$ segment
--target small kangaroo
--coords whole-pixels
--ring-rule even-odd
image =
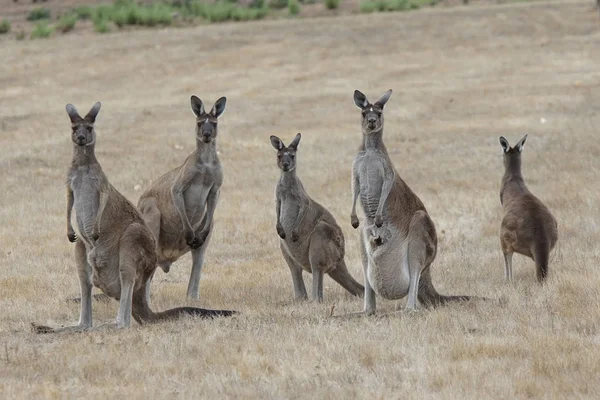
[[[172,263],[191,250],[192,254],[192,269],[187,292],[188,298],[199,299],[199,285],[205,252],[208,246],[214,224],[213,219],[223,179],[222,167],[216,152],[216,140],[218,132],[218,117],[224,113],[227,98],[221,97],[207,114],[203,102],[193,94],[191,98],[191,107],[196,119],[196,150],[188,156],[183,164],[160,177],[143,193],[138,202],[138,208],[141,212],[146,223],[152,232],[157,243],[158,265],[167,273]],[[150,290],[148,286],[147,293],[149,297]]]
[[[230,316],[234,311],[204,309],[189,307],[176,308],[156,313],[149,308],[146,295],[146,284],[156,269],[156,246],[154,238],[136,208],[110,184],[95,155],[96,134],[93,126],[102,103],[97,102],[85,117],[81,118],[74,105],[68,104],[66,110],[72,124],[73,159],[67,177],[67,236],[70,242],[76,242],[75,255],[81,291],[81,309],[79,323],[74,326],[54,328],[32,324],[35,331],[41,333],[88,330],[92,327],[92,284],[100,288],[106,295],[119,300],[120,304],[116,322],[116,328],[130,327],[131,315],[140,324],[165,320],[190,315],[203,317]],[[78,233],[73,228],[71,218],[73,207],[75,211]]]
[[[354,93],[354,103],[362,110],[362,124],[363,142],[354,161],[352,175],[353,201],[351,215],[351,223],[354,228],[358,228],[359,222],[356,212],[356,203],[359,197],[365,216],[360,234],[361,250],[365,280],[364,313],[368,315],[376,313],[376,294],[386,299],[395,300],[408,296],[407,309],[413,311],[417,309],[419,302],[426,306],[439,304],[456,300],[468,300],[470,296],[443,296],[436,292],[431,279],[431,267],[437,252],[437,238],[434,224],[421,201],[396,172],[383,142],[383,109],[392,94],[391,89],[372,105],[358,89]]]
[[[537,279],[541,284],[545,279],[548,273],[549,254],[554,247],[558,239],[558,231],[557,222],[547,207],[536,197],[530,192],[525,184],[521,170],[521,155],[528,135],[526,135],[512,148],[502,135],[499,140],[502,147],[505,172],[501,182],[500,199],[504,212],[504,216],[501,224],[500,237],[501,247],[504,255],[505,277],[507,281],[512,282],[512,256],[514,252],[530,257],[535,261]]]
[[[312,273],[313,280],[312,301],[323,302],[323,275],[326,273],[354,296],[361,296],[365,288],[354,280],[348,271],[344,259],[344,237],[341,229],[337,224],[332,214],[308,195],[296,173],[296,155],[301,136],[299,132],[287,148],[277,136],[270,136],[271,145],[277,150],[277,164],[282,172],[276,188],[276,208],[277,220],[276,229],[280,238],[280,248],[291,272],[296,300],[302,300],[308,298],[302,275],[303,270]]]

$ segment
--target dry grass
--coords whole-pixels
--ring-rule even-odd
[[[600,307],[598,170],[599,144],[600,37],[598,16],[588,1],[470,8],[312,20],[230,24],[190,29],[141,31],[105,36],[86,34],[26,43],[4,42],[0,72],[0,390],[3,398],[147,397],[352,398],[584,398],[600,391]],[[64,300],[79,293],[70,244],[66,239],[64,177],[70,158],[69,123],[63,105],[72,101],[84,113],[97,99],[104,102],[97,123],[99,160],[112,183],[135,203],[143,186],[183,160],[193,147],[193,120],[188,99],[193,92],[209,103],[226,94],[230,102],[222,119],[219,146],[226,176],[201,286],[201,306],[239,309],[241,316],[209,322],[190,319],[114,332],[37,336],[29,331],[30,321],[55,325],[74,323],[79,307]],[[268,137],[274,133],[289,141],[298,130],[304,134],[299,155],[299,173],[309,193],[332,211],[347,236],[347,265],[362,282],[356,233],[350,226],[350,167],[360,139],[359,114],[351,99],[355,87],[374,97],[391,87],[396,91],[386,109],[386,140],[397,169],[426,204],[439,232],[440,246],[432,277],[441,293],[486,295],[503,301],[449,306],[412,315],[392,314],[394,303],[380,300],[380,317],[349,319],[328,317],[332,306],[336,315],[357,311],[363,306],[327,277],[324,305],[293,303],[291,278],[277,247],[273,191],[279,175]],[[499,134],[513,141],[530,132],[524,155],[524,170],[530,188],[556,213],[560,231],[559,249],[550,266],[550,281],[542,288],[535,283],[533,261],[515,256],[515,286],[505,284],[497,234],[501,214],[498,192],[502,172]],[[187,255],[168,274],[156,273],[152,300],[155,310],[183,304],[191,260]],[[110,322],[116,317],[117,303],[94,303],[95,323]]]

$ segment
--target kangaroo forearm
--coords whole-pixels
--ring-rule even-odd
[[[392,178],[386,179],[383,184],[382,191],[379,201],[378,207],[377,210],[377,214],[382,214],[383,207],[391,191],[392,186],[393,182],[393,176]]]
[[[67,227],[68,231],[72,231],[73,229],[71,221],[72,215],[72,211],[74,203],[74,196],[72,191],[68,189],[67,196]]]
[[[211,191],[208,197],[207,202],[207,210],[201,224],[201,230],[208,230],[212,224],[216,207],[218,200],[219,195],[218,191],[214,192]]]
[[[95,230],[98,230],[99,228],[102,216],[103,213],[108,200],[109,195],[108,194],[108,190],[105,189],[100,191],[100,198],[99,205],[95,222]]]
[[[308,209],[308,205],[306,204],[300,203],[299,208],[299,212],[294,224],[294,228],[292,229],[296,230],[298,229],[302,221],[303,220]]]
[[[356,215],[356,205],[358,198],[360,194],[360,188],[358,180],[356,176],[353,181],[353,195],[352,208],[351,215]]]
[[[172,194],[174,205],[181,219],[184,229],[190,230],[192,229],[190,221],[185,210],[185,203],[183,193],[177,191],[173,191]]]
[[[278,224],[280,222],[281,206],[281,202],[278,198],[276,204],[276,210],[277,220]]]

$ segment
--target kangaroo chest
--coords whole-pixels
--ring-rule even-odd
[[[375,216],[381,195],[386,172],[390,170],[387,160],[375,151],[368,150],[360,153],[357,157],[355,165],[355,173],[358,177],[360,193],[360,201],[366,216],[372,218]]]
[[[92,166],[81,166],[71,173],[70,186],[73,192],[74,200],[74,208],[78,228],[81,235],[88,239],[91,235],[97,214],[99,205],[99,190],[101,183],[97,171],[94,171]]]

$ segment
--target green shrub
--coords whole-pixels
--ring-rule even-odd
[[[270,8],[277,9],[282,9],[286,7],[288,7],[288,0],[270,0],[268,4]]]
[[[386,0],[385,2],[385,6],[387,11],[401,11],[408,10],[412,8],[412,3],[408,0]]]
[[[268,8],[265,7],[261,8],[253,8],[237,7],[233,9],[231,15],[231,19],[238,21],[244,21],[261,19],[265,17],[268,12]]]
[[[102,20],[111,20],[113,15],[114,11],[112,6],[104,5],[102,5],[95,8],[93,14],[92,18],[94,22]]]
[[[361,2],[360,7],[360,11],[363,13],[370,13],[374,12],[378,9],[377,4],[376,2],[369,0]]]
[[[31,21],[35,21],[45,19],[49,19],[51,15],[50,10],[46,8],[36,8],[32,10],[31,10],[27,17],[27,20]]]
[[[288,3],[288,10],[290,15],[295,16],[300,13],[300,5],[298,1],[299,0],[289,0]]]
[[[249,6],[252,8],[258,8],[260,9],[265,8],[265,0],[252,0]]]
[[[235,6],[229,3],[221,1],[212,4],[207,4],[205,18],[212,22],[222,22],[227,20],[231,18],[232,13]]]
[[[35,26],[30,36],[31,39],[44,38],[51,36],[54,31],[54,27],[50,26],[47,22],[48,21],[39,21]]]
[[[341,0],[325,0],[325,4],[327,9],[336,9],[339,7],[340,1]]]
[[[74,29],[75,26],[78,18],[76,14],[64,14],[60,19],[57,24],[57,29],[64,33],[68,32]]]
[[[94,28],[95,31],[99,33],[106,33],[110,32],[110,30],[109,23],[107,19],[98,18],[94,18],[93,22]]]
[[[76,7],[73,11],[76,16],[80,19],[83,20],[90,19],[92,18],[94,14],[94,10],[92,7],[88,6],[78,6],[80,7]]]
[[[183,15],[193,17],[206,17],[207,11],[206,12],[207,4],[201,1],[193,0],[186,3],[183,8],[182,13]]]
[[[10,22],[9,21],[4,19],[1,23],[0,21],[0,34],[6,34],[6,33],[10,32],[11,26]]]

